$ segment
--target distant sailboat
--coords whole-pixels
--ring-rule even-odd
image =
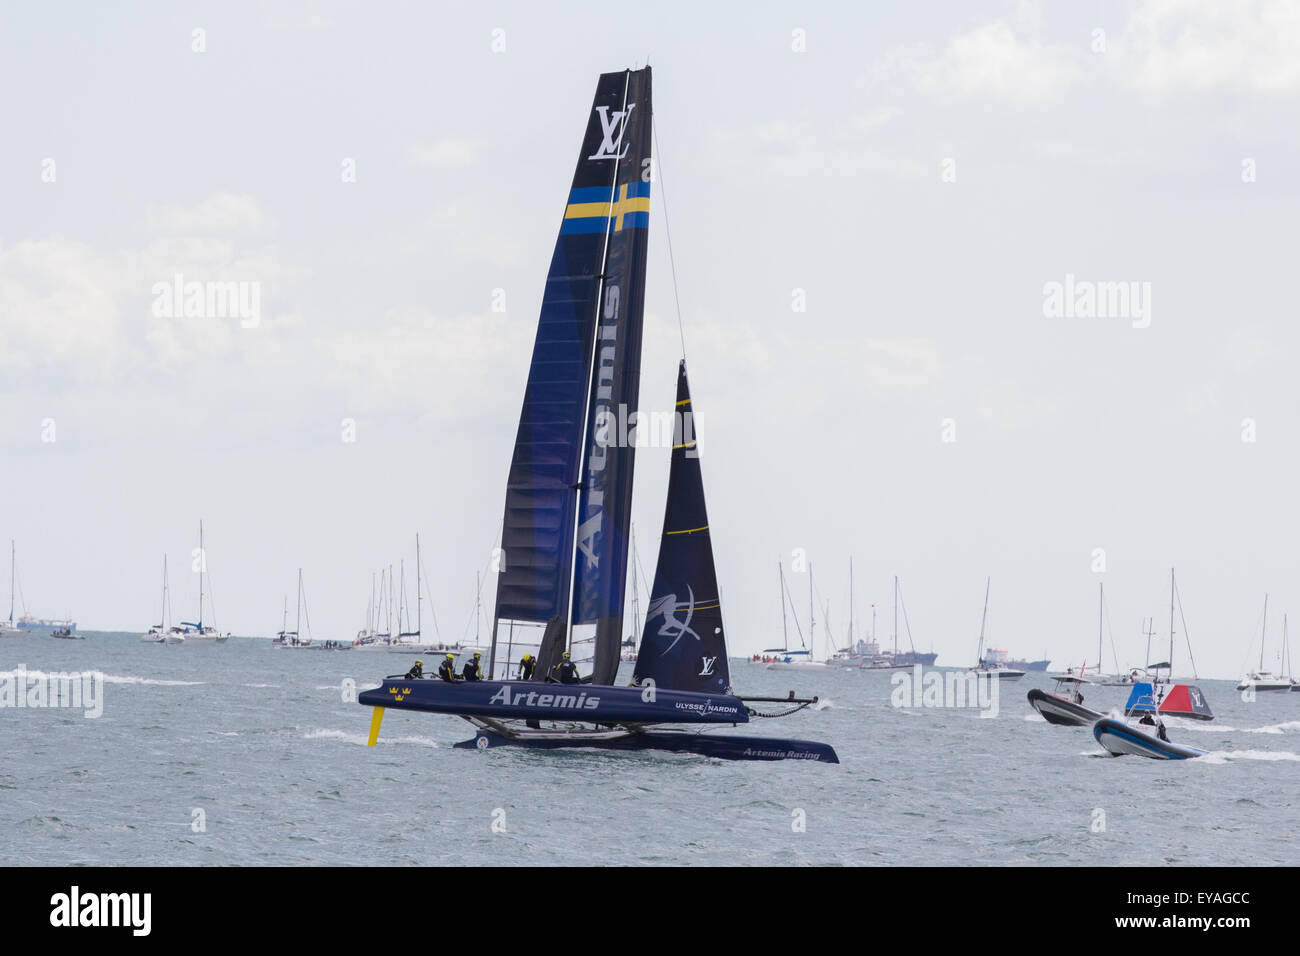
[[[184,642],[184,637],[179,633],[173,633],[174,629],[170,627],[170,602],[167,558],[164,554],[162,597],[159,623],[150,627],[142,636],[141,640],[148,643],[169,644],[179,644]]]
[[[1265,594],[1261,638],[1259,668],[1252,671],[1237,685],[1236,690],[1240,692],[1253,692],[1290,691],[1296,683],[1290,675],[1278,675],[1264,668],[1268,597]],[[1284,615],[1283,670],[1286,670],[1286,649],[1287,645],[1286,620]]]
[[[768,669],[779,670],[794,670],[825,669],[829,666],[825,662],[816,660],[814,655],[816,619],[812,563],[808,564],[809,583],[810,630],[808,646],[796,650],[789,647],[788,634],[785,630],[785,612],[784,603],[786,596],[783,572],[783,565],[781,569],[781,583],[783,595],[783,634],[786,646],[782,649],[771,649],[763,651],[763,657],[773,656],[766,665]]]
[[[182,637],[185,643],[194,643],[209,642],[224,643],[231,635],[219,631],[214,625],[203,625],[204,601],[205,595],[204,591],[206,567],[206,551],[204,547],[204,534],[202,521],[200,521],[199,532],[200,543],[198,557],[199,594],[198,615],[197,622],[181,622],[179,626],[172,627],[169,633]]]
[[[296,602],[296,616],[295,629],[291,632],[286,630],[287,622],[287,597],[285,604],[282,629],[272,641],[273,647],[289,649],[305,649],[312,648],[313,644],[310,634],[310,623],[308,619],[308,636],[304,638],[301,634],[302,615],[305,601],[301,568],[299,567]]]
[[[1024,677],[1025,671],[1006,666],[1006,652],[992,649],[985,652],[985,631],[990,583],[991,578],[986,581],[986,589],[977,656],[978,664],[970,671],[978,675],[1005,680],[1016,680]]]
[[[23,635],[23,631],[15,624],[14,618],[15,573],[16,549],[14,543],[11,539],[11,603],[8,620],[0,621],[0,638],[19,637]]]

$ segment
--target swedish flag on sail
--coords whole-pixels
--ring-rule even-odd
[[[633,182],[620,185],[614,190],[604,187],[582,187],[572,189],[560,232],[563,235],[606,232],[611,226],[616,232],[626,228],[647,228],[649,224],[650,186],[649,182]]]

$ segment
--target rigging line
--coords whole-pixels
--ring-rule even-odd
[[[684,336],[684,330],[675,262],[672,245],[667,205],[666,188],[663,173],[662,153],[657,136],[657,125],[652,114],[652,132],[657,166],[651,164],[655,171],[655,177],[659,182],[659,190],[664,217],[665,231],[669,256],[675,303],[683,360],[687,358]]]
[[[1179,618],[1184,630],[1184,634],[1190,661],[1192,665],[1193,677],[1198,679],[1198,675],[1190,642],[1190,636],[1186,625],[1185,618],[1181,601],[1181,595],[1175,581],[1174,586],[1174,590],[1179,613]],[[1173,668],[1170,660],[1170,680],[1172,683]]]
[[[425,591],[429,594],[429,600],[435,633],[439,641],[442,641],[436,615],[436,610],[429,581],[427,564],[421,568],[421,573],[425,587]]]
[[[784,599],[788,601],[791,616],[794,620],[796,625],[796,630],[800,640],[801,647],[807,649],[807,645],[804,641],[793,599],[789,593],[788,581],[784,587]]]
[[[905,623],[905,629],[907,632],[909,644],[914,654],[916,650],[910,630],[910,624],[908,620],[905,604],[900,587],[898,592],[899,596],[899,603],[902,609]]]
[[[1121,673],[1113,634],[1113,630],[1109,616],[1109,608],[1105,605],[1104,610],[1107,631],[1110,637],[1110,641],[1112,649],[1112,655],[1115,665],[1117,674]],[[1100,669],[1100,660],[1098,663]]]

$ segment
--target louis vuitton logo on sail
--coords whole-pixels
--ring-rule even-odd
[[[596,107],[602,127],[602,143],[596,153],[588,157],[589,160],[599,160],[610,159],[621,160],[627,153],[631,146],[622,146],[623,140],[631,114],[637,104],[628,104],[627,110],[615,111],[611,116],[608,105]]]

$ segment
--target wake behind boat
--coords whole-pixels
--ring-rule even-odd
[[[468,680],[386,679],[379,688],[359,694],[359,703],[374,707],[368,743],[375,744],[386,707],[459,715],[481,731],[466,746],[576,747],[683,750],[733,759],[804,759],[839,762],[832,747],[817,743],[704,734],[707,725],[748,723],[753,704],[770,699],[733,696],[685,363],[679,366],[673,446],[663,536],[632,687],[613,686],[622,651],[635,441],[612,441],[613,418],[637,410],[650,201],[651,72],[648,68],[601,75],[548,276],[508,479],[501,539],[503,553],[486,674],[471,664]],[[789,713],[815,703],[815,699],[781,699]],[[675,731],[649,729],[663,724],[683,726]],[[574,683],[580,664],[591,673]]]

